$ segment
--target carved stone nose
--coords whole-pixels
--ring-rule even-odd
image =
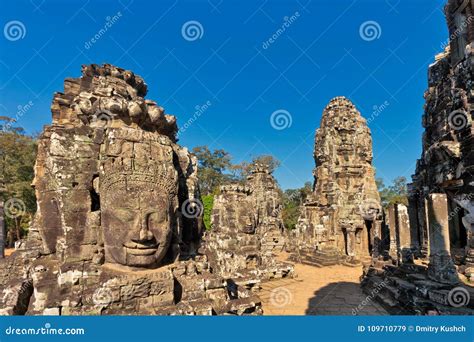
[[[135,225],[135,229],[134,229],[131,237],[132,241],[139,242],[145,242],[149,241],[153,239],[153,235],[151,231],[149,231],[146,221],[147,220],[140,219],[136,221]]]
[[[147,241],[152,240],[153,236],[153,235],[147,228],[142,226],[142,227],[139,234],[140,241]]]

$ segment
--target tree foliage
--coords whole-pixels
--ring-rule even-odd
[[[204,209],[203,214],[203,220],[206,230],[210,230],[212,228],[211,225],[211,217],[214,201],[214,195],[211,194],[209,195],[202,196],[202,200]]]
[[[390,186],[386,187],[382,179],[377,177],[376,181],[378,190],[381,197],[381,201],[384,208],[388,207],[390,205],[399,203],[407,205],[408,204],[407,191],[407,181],[405,177],[401,176],[396,178],[395,178]]]
[[[16,121],[3,115],[0,119],[0,180],[4,185],[0,195],[3,201],[14,200],[21,204],[22,209],[24,209],[18,217],[10,217],[6,215],[7,244],[10,246],[24,235],[36,210],[36,201],[34,190],[31,185],[34,177],[34,165],[36,157],[36,138],[26,135],[21,127],[14,126]]]
[[[230,176],[226,172],[231,166],[231,158],[229,153],[221,149],[215,150],[211,152],[207,146],[197,146],[192,151],[197,158],[199,163],[199,183],[202,193],[206,195],[210,194],[216,191],[219,186],[230,181]]]
[[[283,193],[283,205],[282,216],[284,224],[287,229],[294,229],[301,213],[301,205],[305,202],[306,198],[312,191],[312,186],[311,182],[306,182],[302,188],[285,190]]]
[[[274,172],[280,165],[280,161],[271,155],[262,155],[253,158],[251,162],[244,161],[239,164],[232,165],[230,168],[233,174],[233,178],[237,181],[244,182],[248,176],[254,168],[256,164],[260,164],[266,166],[270,172]]]
[[[220,149],[212,151],[206,146],[199,146],[192,150],[193,154],[197,157],[199,165],[198,175],[200,188],[203,195],[218,194],[220,186],[233,182],[238,182],[243,183],[256,164],[264,164],[272,173],[281,163],[271,155],[262,155],[253,158],[251,162],[244,161],[238,164],[232,164],[230,154],[224,150]]]

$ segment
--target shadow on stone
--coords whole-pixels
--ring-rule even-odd
[[[308,307],[305,312],[306,315],[382,315],[387,313],[373,300],[369,300],[367,296],[362,291],[359,283],[351,282],[336,282],[329,284],[314,292],[314,296],[308,300]]]

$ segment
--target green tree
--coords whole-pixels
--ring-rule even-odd
[[[301,213],[301,206],[305,201],[307,197],[312,191],[312,182],[306,182],[302,188],[294,189],[288,189],[283,192],[283,204],[282,217],[284,225],[287,229],[294,229],[297,223],[299,217]]]
[[[400,203],[406,205],[408,204],[407,191],[407,181],[405,177],[402,176],[395,178],[390,186],[386,187],[382,179],[377,177],[376,181],[377,187],[380,195],[382,204],[385,208],[392,204]]]
[[[211,225],[211,217],[214,201],[214,195],[211,194],[209,195],[202,196],[203,205],[204,209],[203,215],[203,219],[206,230],[210,230],[212,228]]]
[[[197,146],[192,151],[197,158],[199,163],[199,168],[198,175],[200,188],[203,194],[207,195],[217,191],[218,187],[230,181],[230,175],[225,173],[231,166],[231,158],[229,153],[221,149],[215,150],[211,152],[207,146]]]
[[[2,199],[6,204],[10,204],[14,203],[14,205],[5,207],[5,217],[7,240],[7,244],[11,247],[15,241],[22,238],[26,233],[31,220],[36,210],[36,198],[31,184],[34,177],[34,165],[36,157],[36,138],[26,135],[21,127],[15,126],[15,120],[1,115],[0,120],[0,176],[4,184],[4,188],[0,195]],[[21,210],[14,213],[8,211],[13,208]]]
[[[244,182],[248,176],[254,168],[256,164],[260,164],[266,166],[271,173],[275,171],[280,165],[280,161],[271,155],[261,155],[253,158],[251,162],[244,161],[240,164],[232,165],[230,169],[231,169],[233,176],[233,180],[240,182]]]

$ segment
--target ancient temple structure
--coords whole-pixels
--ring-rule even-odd
[[[129,71],[106,64],[83,66],[81,78],[65,79],[63,93],[55,93],[52,108],[53,124],[45,128],[39,140],[34,182],[38,208],[28,239],[16,253],[0,262],[0,306],[2,314],[47,314],[62,315],[97,314],[260,314],[261,310],[259,299],[247,291],[211,272],[206,256],[197,254],[202,218],[182,211],[199,197],[196,160],[186,149],[176,144],[176,117],[164,113],[164,109],[155,102],[144,98],[148,88],[142,78]]]
[[[222,186],[219,194],[215,199],[211,220],[213,229],[205,235],[205,250],[214,271],[225,278],[232,278],[236,283],[252,288],[262,280],[292,276],[293,268],[291,264],[276,261],[275,254],[283,249],[284,244],[283,223],[281,215],[282,205],[280,191],[276,182],[266,166],[262,165],[256,165],[244,185],[236,184]]]
[[[408,212],[409,224],[392,224],[402,233],[390,242],[401,246],[407,252],[402,260],[378,261],[366,270],[365,289],[369,292],[384,283],[376,297],[388,307],[403,313],[473,314],[474,291],[462,283],[474,277],[474,158],[474,129],[472,125],[472,115],[474,107],[474,94],[472,90],[474,59],[474,1],[449,0],[445,8],[450,40],[449,44],[443,52],[436,56],[428,71],[428,89],[425,94],[426,100],[422,122],[425,131],[422,138],[422,153],[409,186],[409,201]]]
[[[351,101],[343,97],[336,97],[330,101],[323,112],[320,127],[316,131],[314,154],[316,165],[314,172],[314,182],[313,191],[308,197],[302,208],[302,213],[293,236],[293,259],[318,265],[327,265],[343,262],[357,263],[361,259],[370,255],[376,249],[381,230],[381,207],[372,165],[372,143],[371,134],[365,120]]]

